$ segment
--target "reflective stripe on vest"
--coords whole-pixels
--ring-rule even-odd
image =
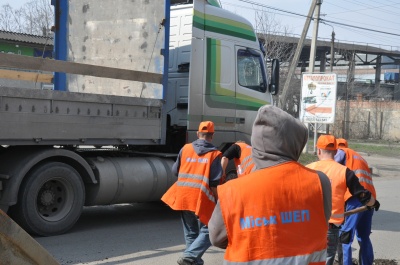
[[[370,185],[374,185],[373,184],[372,180],[365,178],[361,177],[360,176],[359,181],[362,186],[362,182],[366,183]]]
[[[240,177],[248,174],[252,172],[255,167],[255,164],[253,163],[252,156],[252,147],[248,145],[245,143],[235,143],[240,147],[241,151],[240,157],[239,159],[235,158],[234,160],[236,168],[238,169],[240,164],[240,170],[237,170],[238,177]]]
[[[341,213],[336,213],[331,215],[331,219],[340,219],[344,220],[344,213],[340,214]]]
[[[365,175],[371,178],[372,178],[372,174],[369,172],[365,170],[360,169],[356,169],[352,171],[357,175],[361,175],[359,174]]]
[[[179,174],[178,177],[179,178],[177,182],[177,186],[186,187],[197,188],[201,190],[201,191],[205,193],[209,200],[214,202],[215,204],[216,202],[215,197],[207,187],[203,181],[201,183],[193,182],[182,181],[182,180],[187,179],[192,179],[203,180],[203,176],[199,175],[189,174]]]
[[[290,257],[279,258],[269,259],[257,260],[246,262],[231,262],[224,260],[223,264],[226,265],[273,265],[290,264],[294,264],[298,265],[303,264],[315,264],[322,265],[326,263],[326,257],[327,253],[326,250],[321,250],[308,255],[301,255]]]
[[[359,179],[360,184],[366,189],[371,192],[372,196],[376,199],[376,192],[375,188],[373,184],[372,175],[367,162],[355,151],[351,149],[347,148],[339,148],[344,151],[346,155],[346,165],[349,169],[353,171],[354,173]],[[346,200],[352,196],[350,192],[348,191],[347,190],[345,197]]]
[[[360,184],[362,185],[366,188],[366,186],[370,185],[373,186],[372,175],[371,173],[365,170],[359,169],[357,170],[353,170],[354,173],[359,179]],[[367,185],[363,185],[363,182],[364,183],[369,184]]]

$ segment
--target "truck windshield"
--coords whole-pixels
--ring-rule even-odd
[[[239,49],[237,55],[237,59],[238,79],[239,85],[254,90],[262,92],[266,92],[266,77],[261,54],[255,51],[247,49]]]

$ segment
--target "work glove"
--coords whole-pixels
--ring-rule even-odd
[[[368,211],[369,210],[374,210],[375,208],[375,211],[378,211],[380,207],[380,204],[378,200],[376,200],[374,204],[375,205],[369,206],[367,206]]]

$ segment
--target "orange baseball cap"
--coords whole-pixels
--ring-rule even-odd
[[[214,123],[211,121],[204,121],[200,123],[199,127],[198,132],[209,133],[214,133]]]
[[[328,150],[337,150],[337,143],[335,137],[332,135],[321,135],[318,139],[316,147],[321,149]]]
[[[346,139],[342,138],[338,138],[337,141],[336,139],[338,147],[343,147],[348,148],[348,143]]]

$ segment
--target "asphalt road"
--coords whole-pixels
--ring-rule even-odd
[[[131,204],[101,207],[87,207],[79,221],[69,233],[59,236],[35,238],[62,264],[136,264],[140,265],[175,264],[184,248],[184,241],[181,222],[179,216],[168,207],[160,203],[148,203],[144,204]],[[223,251],[211,247],[204,256],[205,264],[222,264],[223,256]]]
[[[184,247],[184,241],[181,223],[178,214],[161,203],[131,204],[102,207],[86,207],[78,222],[70,232],[59,236],[34,238],[43,246],[62,264],[133,264],[138,265],[175,264]],[[389,157],[369,156],[363,154],[374,172],[374,181],[381,206],[380,210],[374,214],[373,223],[373,231],[371,237],[373,241],[375,255],[375,259],[394,259],[400,263],[400,206],[399,202],[400,180],[400,157]],[[212,247],[204,255],[205,265],[222,264],[223,256],[223,250]],[[355,257],[357,257],[357,243],[353,243]]]

